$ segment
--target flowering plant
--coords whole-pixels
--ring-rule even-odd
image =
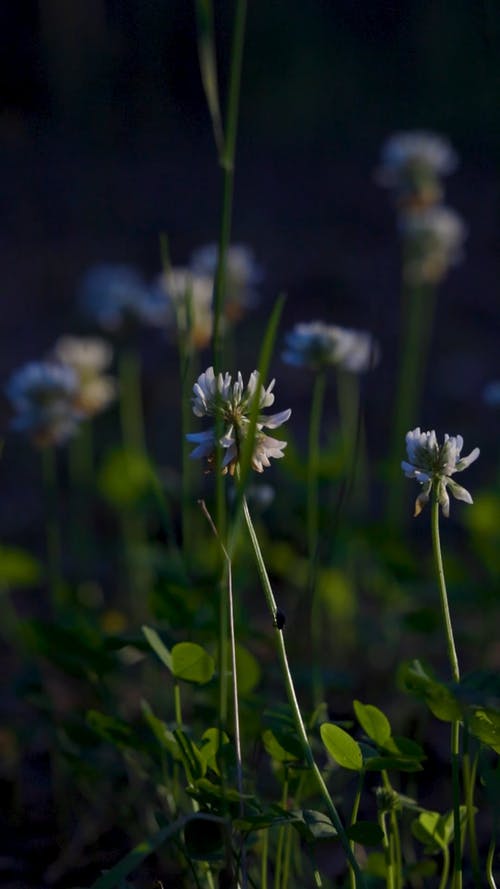
[[[436,496],[445,516],[449,516],[449,501],[448,488],[456,499],[470,504],[473,502],[470,493],[451,478],[454,473],[462,471],[478,458],[480,451],[477,447],[466,457],[460,457],[463,445],[463,439],[461,435],[451,436],[445,434],[443,445],[438,445],[435,430],[423,432],[417,427],[406,434],[406,444],[408,461],[402,461],[401,465],[406,477],[416,479],[423,487],[415,502],[415,516],[418,516],[429,499],[431,491],[435,487]]]
[[[194,414],[199,417],[210,416],[217,418],[221,424],[222,432],[217,441],[216,427],[197,433],[189,433],[186,438],[198,446],[191,454],[191,458],[205,458],[212,469],[215,459],[215,451],[217,443],[223,449],[222,472],[233,475],[240,461],[242,448],[250,427],[252,406],[255,398],[258,399],[259,411],[274,404],[274,379],[266,388],[260,384],[258,370],[251,372],[247,386],[244,386],[242,375],[238,372],[235,383],[229,373],[215,375],[213,367],[209,367],[198,379],[193,388],[192,406]],[[278,459],[284,456],[283,451],[287,443],[267,435],[262,431],[264,428],[275,429],[288,420],[292,411],[288,409],[273,415],[258,414],[251,461],[252,468],[260,473],[270,465],[270,458]]]

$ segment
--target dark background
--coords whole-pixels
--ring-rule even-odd
[[[499,281],[500,7],[494,2],[340,2],[259,2],[249,3],[237,155],[233,240],[250,243],[266,270],[262,308],[237,329],[239,367],[245,372],[254,368],[258,341],[274,298],[283,289],[288,295],[282,330],[298,320],[318,319],[372,329],[382,342],[384,361],[366,384],[367,409],[373,427],[371,447],[384,454],[395,375],[400,273],[394,213],[389,195],[372,181],[381,143],[393,130],[422,127],[447,134],[462,157],[460,169],[446,181],[447,202],[463,215],[470,229],[466,261],[451,273],[441,290],[422,425],[465,435],[467,448],[479,444],[483,452],[480,471],[486,481],[494,476],[500,413],[481,404],[483,384],[498,376]],[[0,185],[3,221],[0,249],[3,344],[0,359],[1,380],[25,361],[42,357],[61,333],[84,331],[86,322],[78,314],[74,298],[82,273],[95,262],[134,262],[150,277],[160,270],[158,232],[167,231],[174,264],[186,262],[193,247],[217,239],[221,178],[199,75],[193,5],[185,0],[67,2],[63,0],[3,4],[0,12],[2,108],[0,119]],[[162,422],[178,399],[173,350],[157,332],[144,332],[146,400],[153,451],[160,460],[172,459],[172,422]],[[8,435],[3,455],[3,531],[14,538],[33,517],[29,503],[35,471],[30,449]],[[232,3],[215,2],[221,92],[224,100],[232,19]],[[287,380],[287,404],[307,394],[309,384],[276,362],[274,371]],[[8,404],[2,403],[2,420],[8,422]]]

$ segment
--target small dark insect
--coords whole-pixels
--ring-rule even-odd
[[[284,612],[279,609],[276,610],[275,617],[273,623],[274,627],[280,629],[278,630],[283,630],[286,622],[286,618]]]

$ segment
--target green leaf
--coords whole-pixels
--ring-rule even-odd
[[[201,778],[206,773],[206,766],[198,748],[185,732],[181,729],[176,728],[173,733],[178,746],[179,754],[183,764],[187,780],[191,783]]]
[[[173,733],[164,722],[154,715],[148,703],[144,699],[141,703],[141,708],[145,719],[157,740],[164,749],[177,761],[182,759],[178,744]]]
[[[258,661],[250,651],[237,643],[236,650],[236,663],[238,683],[238,691],[239,695],[243,696],[247,695],[255,689],[259,682],[261,677],[261,670]]]
[[[346,830],[347,835],[349,839],[362,845],[373,846],[379,845],[383,840],[383,833],[381,828],[376,822],[362,821],[358,821]]]
[[[219,739],[220,734],[218,728],[209,728],[203,734],[202,738],[203,744],[199,750],[200,755],[205,767],[213,770],[216,774],[220,774],[217,758],[219,754],[219,747],[222,752],[224,746],[229,745],[229,738],[224,731]]]
[[[305,809],[301,810],[292,810],[291,814],[295,817],[292,823],[293,826],[306,841],[313,842],[331,839],[337,836],[337,832],[331,821],[325,813],[314,810]]]
[[[171,673],[173,673],[172,655],[161,639],[158,633],[152,628],[143,625],[142,631],[148,643],[159,658]]]
[[[157,481],[155,473],[149,460],[144,454],[126,449],[113,449],[106,457],[100,469],[98,479],[98,487],[104,498],[116,509],[130,508],[151,494]]]
[[[178,834],[192,821],[202,821],[206,823],[208,819],[201,812],[191,815],[185,816],[163,828],[151,837],[138,844],[134,849],[112,868],[108,870],[91,885],[90,889],[115,889],[121,885],[128,875],[138,868],[142,862],[169,840]]]
[[[43,573],[41,565],[29,552],[17,547],[5,546],[0,546],[0,588],[21,588],[34,586],[40,582]]]
[[[368,704],[364,704],[356,699],[353,703],[355,713],[358,720],[366,735],[382,747],[391,736],[391,727],[389,721],[383,712],[373,705]]]
[[[323,743],[331,757],[340,765],[345,768],[356,771],[360,771],[363,767],[363,759],[361,749],[358,743],[346,732],[338,726],[330,723],[323,723],[320,728],[320,732]]]
[[[115,717],[93,710],[89,710],[86,715],[86,719],[87,725],[101,737],[111,743],[120,750],[137,747],[132,728],[128,725]]]
[[[297,737],[286,732],[274,732],[270,729],[266,729],[262,734],[262,738],[265,749],[274,760],[282,763],[299,760],[302,756],[302,749]]]
[[[368,855],[364,869],[364,873],[376,877],[385,878],[387,874],[387,869],[384,852],[373,852]]]
[[[206,652],[201,646],[195,643],[187,642],[182,642],[174,645],[171,652],[172,664],[172,674],[178,679],[197,684],[207,684],[212,678],[215,671],[215,663],[213,657]]]
[[[497,754],[500,754],[500,714],[497,710],[483,708],[479,708],[468,714],[468,724],[470,732],[477,738],[485,744],[492,748]]]
[[[367,771],[377,771],[394,770],[407,773],[411,773],[423,770],[423,766],[415,759],[402,756],[374,756],[365,760],[364,766]]]
[[[405,690],[424,700],[431,711],[436,717],[444,721],[462,720],[462,712],[459,704],[448,686],[433,679],[424,669],[419,661],[415,659],[412,663],[403,665],[400,671],[399,676]]]

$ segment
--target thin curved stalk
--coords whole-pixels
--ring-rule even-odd
[[[439,502],[437,498],[436,490],[434,489],[431,510],[431,522],[433,550],[436,568],[448,655],[453,679],[457,684],[460,680],[460,673],[451,619],[441,550],[439,526]],[[462,869],[460,801],[460,724],[458,720],[454,720],[451,725],[451,757],[453,804],[454,838],[453,842],[454,852],[454,889],[460,889],[462,882]]]
[[[283,631],[276,626],[277,605],[260,547],[247,504],[246,497],[243,497],[243,511],[254,553],[267,604],[275,627],[275,637],[289,703],[292,711],[296,729],[302,748],[305,761],[315,776],[319,791],[324,801],[331,821],[336,830],[347,860],[355,874],[357,889],[364,889],[365,885],[364,879],[357,862],[351,850],[348,838],[337,810],[320,770],[314,758],[302,717],[288,661]]]

